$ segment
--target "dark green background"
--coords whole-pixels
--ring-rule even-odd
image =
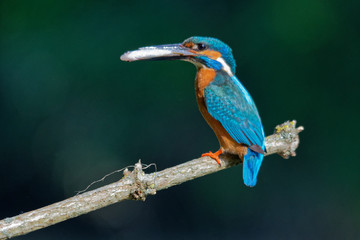
[[[24,236],[20,239],[202,239],[360,239],[359,142],[359,108],[360,32],[359,1],[328,0],[217,1],[30,1],[1,0],[0,156],[1,160],[0,175],[0,218],[10,217],[73,196],[75,191],[83,189],[91,182],[113,171],[135,163],[140,159],[145,163],[155,162],[159,170],[199,157],[204,152],[218,149],[217,139],[198,112],[194,94],[195,67],[185,62],[120,62],[119,57],[123,52],[147,45],[177,43],[193,35],[217,37],[231,46],[238,65],[237,75],[252,95],[259,109],[267,136],[272,133],[275,125],[294,118],[305,127],[297,157],[287,160],[274,156],[266,157],[261,169],[257,186],[251,189],[243,186],[241,166],[195,180],[159,193],[145,202],[123,202]],[[104,183],[109,183],[122,177],[119,173]]]

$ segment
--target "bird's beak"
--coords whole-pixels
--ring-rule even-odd
[[[129,51],[120,56],[121,61],[129,61],[127,62],[146,60],[169,60],[186,59],[190,57],[197,55],[189,50],[191,49],[185,47],[180,44],[169,44],[167,45],[163,45],[144,47],[137,49],[139,50]]]

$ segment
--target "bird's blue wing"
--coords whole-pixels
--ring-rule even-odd
[[[260,118],[256,107],[250,95],[235,76],[231,77],[219,71],[213,82],[212,82],[205,88],[204,93],[205,101],[207,109],[211,116],[220,122],[233,139],[240,143],[250,146],[255,145],[259,146],[263,150],[265,150],[264,145],[264,133]]]
[[[210,83],[204,90],[205,104],[210,115],[220,122],[233,139],[240,143],[246,144],[250,149],[244,157],[243,168],[243,177],[245,185],[252,187],[257,183],[257,177],[264,155],[265,148],[264,133],[261,121],[256,107],[250,95],[235,76],[231,77],[225,73],[220,71],[217,74],[213,82]]]

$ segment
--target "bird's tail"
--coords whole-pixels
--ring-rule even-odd
[[[264,155],[260,153],[258,153],[248,148],[247,154],[244,156],[243,167],[243,177],[245,185],[250,186],[248,187],[253,187],[256,185],[258,172],[259,172],[263,159]]]

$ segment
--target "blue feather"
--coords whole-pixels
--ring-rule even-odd
[[[205,37],[195,36],[184,40],[183,44],[184,43],[189,42],[189,41],[195,43],[203,43],[207,45],[207,46],[211,46],[211,49],[220,52],[225,60],[229,65],[233,74],[235,74],[236,66],[236,65],[235,61],[233,57],[231,48],[218,39],[209,37]]]
[[[217,71],[221,69],[222,68],[222,64],[217,61],[207,57],[208,56],[197,56],[196,58],[198,62],[199,62],[210,68],[211,68]]]
[[[264,155],[253,151],[249,148],[247,153],[244,157],[243,166],[243,177],[245,185],[252,187],[256,185],[258,172],[259,172],[263,159]]]
[[[250,95],[235,76],[230,77],[223,71],[217,71],[217,74],[213,82],[212,82],[206,87],[204,91],[206,107],[211,116],[218,120],[233,139],[240,143],[244,144],[248,146],[257,145],[265,151],[265,137],[263,128],[259,114],[254,102]],[[252,187],[256,184],[256,180],[263,158],[263,154],[254,151],[248,148],[247,154],[244,156],[243,175],[245,184]]]

